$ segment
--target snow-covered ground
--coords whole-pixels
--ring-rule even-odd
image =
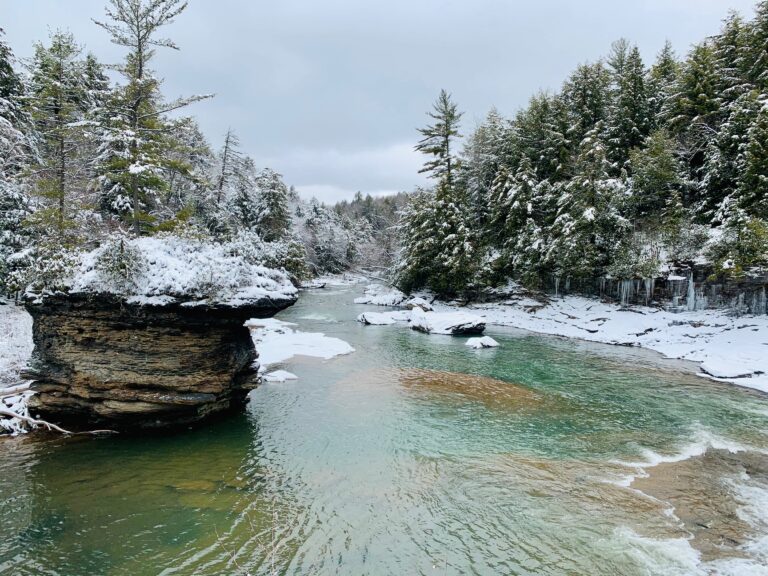
[[[511,294],[504,302],[463,306],[436,301],[431,303],[437,312],[466,311],[483,318],[487,325],[510,326],[535,332],[610,344],[641,347],[654,350],[669,358],[682,359],[701,363],[702,376],[768,392],[768,315],[732,317],[725,310],[708,310],[674,313],[655,308],[636,306],[629,308],[577,296],[553,298],[547,305],[529,297],[522,290],[517,294]],[[386,293],[378,285],[372,292],[376,299],[386,301]]]
[[[13,412],[27,417],[26,400],[30,393],[28,389],[28,383],[19,379],[19,372],[25,365],[32,351],[32,319],[23,308],[10,304],[0,306],[0,410]],[[22,421],[5,415],[0,415],[0,433],[18,433],[23,430]]]
[[[271,382],[283,382],[287,380],[297,378],[292,374],[281,370],[267,372],[272,365],[277,364],[296,356],[307,356],[325,359],[354,352],[354,348],[341,339],[327,336],[321,333],[311,333],[294,330],[296,324],[272,318],[268,319],[252,319],[245,323],[250,330],[259,356],[260,369],[265,372],[265,380]]]

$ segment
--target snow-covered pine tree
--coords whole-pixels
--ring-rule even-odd
[[[418,130],[424,137],[415,148],[430,157],[421,171],[429,172],[431,177],[437,181],[433,202],[429,202],[429,207],[437,218],[434,229],[435,240],[440,248],[435,254],[437,259],[430,268],[430,273],[425,278],[428,287],[442,294],[458,294],[473,284],[477,265],[475,232],[472,228],[473,219],[467,198],[466,191],[454,177],[454,172],[460,164],[454,155],[452,145],[453,139],[459,136],[459,122],[462,115],[446,91],[442,90],[429,115],[435,122]],[[405,268],[412,269],[412,264],[405,264]],[[408,257],[410,252],[404,251],[404,256]]]
[[[747,133],[744,161],[744,169],[737,190],[737,205],[750,217],[757,218],[768,221],[768,95],[763,95],[758,103],[759,110]]]
[[[437,260],[442,249],[442,245],[439,240],[438,231],[439,226],[436,201],[434,191],[430,189],[418,189],[410,195],[403,210],[399,224],[401,246],[397,261],[395,279],[398,287],[406,293],[429,285],[431,279],[435,274]]]
[[[582,141],[576,162],[574,178],[559,184],[555,192],[558,197],[557,215],[547,234],[549,239],[544,261],[555,278],[593,279],[603,275],[628,228],[628,223],[621,215],[619,207],[626,194],[626,186],[622,180],[610,177],[610,165],[606,157],[606,149],[599,136],[604,129],[600,122]]]
[[[630,189],[631,193],[628,203],[628,213],[635,222],[653,226],[658,222],[670,199],[675,194],[679,199],[684,180],[684,169],[675,153],[676,142],[663,128],[651,134],[645,141],[643,146],[630,151],[631,179]]]
[[[624,48],[625,54],[620,58],[621,64],[619,69],[614,64],[613,79],[614,87],[606,127],[606,136],[609,158],[614,165],[614,174],[620,174],[622,169],[629,169],[628,160],[631,149],[641,145],[649,134],[653,121],[653,117],[646,80],[647,75],[638,47]],[[614,56],[610,61],[616,61],[619,56]]]
[[[288,233],[290,222],[288,207],[288,189],[282,180],[282,176],[273,170],[266,168],[259,172],[255,179],[256,189],[256,200],[255,204],[256,214],[256,228],[263,239],[269,242],[280,240]]]
[[[71,33],[59,32],[52,33],[48,47],[40,43],[35,46],[35,54],[29,67],[29,80],[26,92],[25,102],[35,130],[37,159],[32,168],[35,194],[40,201],[31,223],[40,236],[55,237],[55,242],[68,247],[77,242],[76,219],[82,206],[88,199],[83,197],[88,175],[83,121],[90,106],[84,61],[80,58],[81,50]]]
[[[577,143],[582,141],[594,128],[599,123],[605,123],[608,113],[610,94],[609,89],[612,76],[601,61],[594,64],[581,64],[571,75],[564,85],[562,95],[568,111],[570,123],[569,138]]]
[[[466,188],[468,199],[474,219],[473,226],[477,229],[484,228],[489,224],[491,208],[491,188],[495,177],[500,165],[504,162],[507,137],[507,128],[504,120],[495,108],[488,113],[486,118],[469,137],[464,148],[461,176],[462,180],[462,186]]]
[[[768,0],[762,0],[756,5],[755,17],[747,26],[745,32],[746,40],[743,44],[741,62],[746,75],[746,79],[763,94],[768,94]]]
[[[517,113],[511,128],[512,139],[505,163],[514,169],[522,154],[530,159],[539,180],[557,181],[566,178],[570,171],[571,143],[569,135],[571,118],[566,103],[562,97],[540,93],[531,98],[527,107]]]
[[[0,293],[9,294],[12,290],[10,257],[28,244],[29,230],[22,225],[30,212],[29,199],[19,178],[28,161],[28,141],[21,129],[25,127],[24,114],[19,103],[22,95],[23,84],[14,68],[14,60],[11,48],[2,40],[3,32],[0,28]]]
[[[452,188],[454,172],[457,168],[458,161],[452,150],[452,141],[459,136],[459,124],[462,114],[458,112],[457,105],[452,101],[451,96],[447,91],[441,90],[439,97],[433,106],[433,111],[428,114],[435,122],[418,130],[423,137],[414,148],[430,157],[419,173],[429,173],[431,178],[446,182],[448,188]]]
[[[207,96],[183,98],[167,103],[163,102],[159,90],[160,81],[149,67],[157,46],[179,50],[173,40],[157,37],[161,28],[172,23],[187,7],[186,0],[110,0],[106,10],[107,20],[94,22],[110,34],[113,43],[127,48],[129,52],[124,63],[116,68],[126,80],[110,103],[110,122],[105,126],[101,158],[101,181],[105,196],[103,204],[130,222],[135,236],[150,228],[155,219],[151,212],[161,193],[167,190],[164,170],[169,148],[174,147],[172,129],[163,114],[182,108]]]
[[[755,90],[742,94],[728,106],[728,116],[721,124],[715,136],[708,142],[701,186],[702,193],[698,202],[693,208],[700,222],[719,224],[717,214],[721,213],[721,207],[726,198],[732,198],[745,174],[747,149],[750,141],[749,133],[761,107]]]
[[[655,127],[663,126],[672,117],[673,111],[671,107],[677,79],[681,67],[670,41],[668,39],[650,70],[649,79],[649,99]]]

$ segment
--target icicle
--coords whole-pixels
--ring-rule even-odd
[[[652,299],[653,294],[654,290],[654,278],[646,278],[643,280],[645,291],[645,302],[647,306]]]
[[[696,309],[696,305],[695,284],[693,271],[691,270],[688,282],[687,302],[687,308],[689,311],[693,311]]]

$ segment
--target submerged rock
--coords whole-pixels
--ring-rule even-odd
[[[178,301],[166,305],[130,303],[114,295],[59,294],[27,302],[26,307],[33,318],[33,338],[35,346],[25,377],[33,380],[30,407],[32,413],[55,422],[66,422],[76,426],[98,424],[117,429],[166,427],[190,424],[244,404],[249,391],[258,385],[256,350],[244,320],[255,317],[269,317],[294,302],[296,298],[253,300],[246,305],[188,306]]]

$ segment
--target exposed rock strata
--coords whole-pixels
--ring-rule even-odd
[[[256,351],[248,329],[242,325],[249,318],[265,318],[292,304],[296,298],[265,299],[242,306],[193,306],[177,303],[161,306],[129,304],[117,297],[108,295],[57,295],[26,304],[34,320],[33,335],[35,347],[26,377],[35,381],[31,387],[36,393],[30,401],[32,413],[52,421],[88,425],[96,423],[118,429],[160,427],[186,425],[244,404],[249,391],[258,385]]]

